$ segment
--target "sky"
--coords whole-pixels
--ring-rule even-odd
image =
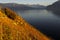
[[[25,4],[36,4],[45,5],[46,6],[51,4],[57,1],[58,0],[0,0],[0,3],[14,3]]]

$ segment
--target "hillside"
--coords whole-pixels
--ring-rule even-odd
[[[55,2],[51,5],[47,6],[47,10],[52,11],[54,15],[58,16],[59,18],[60,16],[60,1],[57,1]]]
[[[60,12],[60,1],[57,1],[51,5],[47,6],[47,9],[50,10],[58,12]]]
[[[50,40],[48,37],[40,32],[27,22],[21,17],[17,15],[15,15],[17,14],[8,8],[1,8],[0,11],[0,40]]]

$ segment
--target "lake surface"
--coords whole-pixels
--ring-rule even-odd
[[[44,9],[45,10],[28,10],[22,11],[18,11],[18,14],[21,16],[28,22],[32,25],[36,27],[34,28],[36,28],[40,31],[45,34],[49,37],[51,37],[57,40],[60,38],[60,17],[52,12],[50,11],[48,11]]]

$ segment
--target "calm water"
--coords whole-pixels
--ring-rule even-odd
[[[24,11],[18,11],[19,16],[20,15],[28,22],[32,25],[34,26],[39,30],[48,36],[53,38],[57,40],[58,38],[59,40],[60,32],[60,17],[59,16],[54,14],[53,12],[45,10],[26,10]]]

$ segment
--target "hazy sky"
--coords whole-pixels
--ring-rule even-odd
[[[58,0],[0,0],[0,3],[15,3],[26,4],[36,4],[47,5],[51,4],[56,1]]]

